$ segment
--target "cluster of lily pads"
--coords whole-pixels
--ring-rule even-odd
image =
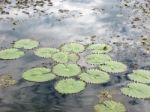
[[[107,53],[111,52],[113,48],[109,45],[105,44],[93,44],[85,46],[81,44],[77,43],[68,43],[61,45],[59,49],[54,48],[44,47],[39,48],[39,42],[35,40],[29,39],[22,39],[13,43],[13,47],[11,48],[5,49],[0,51],[0,59],[10,60],[11,59],[16,59],[21,57],[25,55],[24,51],[23,50],[35,49],[34,52],[35,55],[41,58],[45,58],[52,59],[52,60],[57,63],[50,69],[51,68],[40,67],[36,67],[28,70],[23,73],[22,77],[26,80],[36,82],[43,82],[50,81],[57,78],[58,76],[64,78],[58,81],[57,81],[54,88],[60,93],[64,94],[68,94],[77,93],[85,89],[86,85],[90,83],[95,84],[101,84],[106,83],[110,81],[110,75],[108,74],[125,72],[127,70],[127,66],[124,64],[120,62],[114,61],[113,60]],[[148,91],[150,87],[147,85],[136,83],[130,83],[127,88],[122,88],[121,90],[123,94],[139,98],[145,98],[150,97],[149,95],[150,91]],[[149,83],[150,75],[149,76],[149,71],[145,71],[143,70],[140,75],[136,75],[140,72],[137,70],[138,72],[135,71],[134,74],[130,75],[129,76],[130,79],[136,81],[144,83]],[[88,53],[85,57],[85,63],[95,65],[95,68],[94,68],[83,70],[81,68],[77,63],[80,58],[80,53],[84,52],[84,51]],[[135,93],[140,93],[136,95]],[[147,92],[145,90],[146,88]]]
[[[129,74],[128,73],[128,77],[131,81],[135,81],[130,83],[126,86],[128,87],[125,87],[121,88],[121,92],[126,95],[131,97],[138,98],[144,98],[142,99],[146,98],[150,98],[150,86],[147,84],[150,84],[150,72],[149,70],[137,69],[138,70],[133,70],[133,73]]]

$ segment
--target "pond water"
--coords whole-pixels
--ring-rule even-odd
[[[150,108],[150,100],[147,100],[130,98],[121,94],[120,87],[126,85],[129,81],[126,76],[129,73],[134,69],[141,68],[150,70],[150,51],[146,50],[142,45],[141,40],[144,35],[150,37],[150,21],[149,19],[150,15],[142,13],[140,9],[133,7],[135,1],[136,1],[138,6],[138,2],[142,2],[144,4],[147,0],[134,0],[132,2],[129,0],[123,1],[125,0],[52,0],[50,4],[42,7],[38,6],[36,8],[31,6],[19,9],[13,7],[16,1],[12,0],[12,4],[8,4],[4,9],[10,13],[8,14],[0,14],[0,45],[1,49],[12,47],[11,46],[13,42],[19,39],[28,38],[34,39],[40,42],[40,47],[53,47],[57,48],[61,45],[68,42],[78,42],[85,45],[93,43],[107,43],[113,46],[113,50],[110,54],[114,60],[120,61],[128,65],[128,72],[121,74],[111,75],[111,80],[109,83],[96,85],[89,84],[83,92],[71,95],[62,95],[55,91],[53,86],[57,79],[55,81],[43,83],[35,83],[26,81],[22,79],[22,72],[36,66],[45,66],[51,68],[53,65],[53,61],[48,59],[43,59],[33,55],[33,50],[25,51],[26,55],[22,58],[10,61],[4,60],[0,60],[0,75],[5,74],[12,75],[15,80],[17,80],[17,84],[13,86],[5,88],[0,88],[0,112],[94,112],[94,107],[98,102],[98,92],[107,89],[113,90],[113,99],[124,104],[129,112],[149,112]],[[83,67],[91,67],[81,60],[77,63]],[[131,7],[125,7],[123,4],[128,1]],[[140,18],[140,21],[134,21],[136,17]]]

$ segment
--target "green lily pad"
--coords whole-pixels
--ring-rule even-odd
[[[147,84],[135,83],[130,83],[126,86],[128,87],[123,87],[121,90],[121,92],[125,95],[130,96],[128,97],[141,98],[150,98],[150,86],[146,85]]]
[[[106,62],[111,60],[111,57],[109,55],[105,54],[91,54],[87,56],[86,57],[86,62],[90,64],[104,64]]]
[[[108,82],[110,79],[109,75],[108,74],[108,73],[98,70],[94,69],[89,69],[91,70],[87,70],[87,72],[81,73],[79,76],[80,79],[88,83],[90,83],[99,84]]]
[[[67,63],[69,59],[68,58],[68,53],[66,52],[57,52],[59,53],[55,53],[52,57],[53,60],[60,63]]]
[[[95,112],[127,112],[125,107],[122,103],[116,102],[112,100],[107,100],[103,102],[96,105],[95,108]]]
[[[77,62],[80,58],[80,56],[74,53],[72,53],[68,55],[69,61],[73,62]]]
[[[39,44],[40,43],[36,41],[31,39],[22,39],[20,40],[19,40],[14,43],[14,47],[17,48],[31,49],[35,48],[36,46],[37,48]]]
[[[62,52],[59,52],[55,53],[52,57],[53,60],[59,63],[63,63],[72,62],[77,62],[79,59],[80,58],[79,55],[78,55],[74,53]]]
[[[56,85],[55,84],[55,88],[59,93],[66,94],[70,94],[77,93],[85,89],[86,84],[82,81],[73,79],[64,79],[59,81],[58,81]]]
[[[110,45],[104,44],[92,44],[88,46],[87,49],[92,50],[92,53],[99,53],[97,54],[102,53],[107,53],[111,51],[112,51],[112,47]]]
[[[128,77],[129,79],[137,82],[144,83],[150,83],[150,71],[149,70],[145,70],[139,69],[138,70],[134,70],[133,73],[129,74]]]
[[[69,52],[79,53],[84,51],[85,47],[84,49],[84,46],[78,43],[66,43],[68,44],[64,44],[61,48],[62,51]]]
[[[5,49],[0,51],[0,59],[9,59],[7,60],[12,59],[16,59],[21,57],[24,56],[24,52],[17,49],[11,48],[9,49]]]
[[[33,68],[29,70],[27,70],[27,71],[23,73],[23,78],[26,80],[36,82],[44,82],[52,80],[56,77],[52,72],[51,74],[51,70],[47,68],[41,67],[37,67],[39,68]]]
[[[80,67],[76,64],[58,64],[53,67],[53,71],[56,75],[66,77],[70,77],[78,75],[81,71]]]
[[[36,55],[40,57],[47,58],[51,58],[52,56],[53,55],[58,52],[59,52],[59,50],[55,48],[38,48],[40,49],[36,49],[35,53],[34,51],[35,55]]]
[[[101,69],[106,72],[112,73],[116,73],[125,72],[127,70],[127,66],[124,64],[120,62],[113,61],[110,61],[106,62],[104,63],[106,64],[100,65],[100,69]]]

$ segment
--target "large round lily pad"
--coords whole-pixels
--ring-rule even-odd
[[[11,48],[9,49],[1,50],[0,53],[0,59],[16,59],[21,57],[24,56],[24,52],[17,49]]]
[[[85,48],[84,47],[84,46],[78,43],[66,43],[68,44],[64,44],[61,48],[61,50],[68,52],[72,52],[77,53],[83,52]]]
[[[87,72],[81,73],[79,76],[80,79],[88,83],[92,83],[96,84],[105,83],[109,81],[110,79],[109,75],[108,74],[108,73],[98,70],[94,69],[89,69],[91,70],[87,70]]]
[[[128,87],[123,87],[121,90],[121,92],[125,95],[130,96],[128,97],[141,98],[150,98],[150,86],[145,84],[137,83],[130,83],[126,86]]]
[[[111,57],[109,55],[105,54],[91,54],[87,56],[86,57],[86,62],[90,64],[104,64],[106,62],[111,60]]]
[[[33,68],[29,70],[27,70],[27,71],[23,73],[23,78],[26,80],[36,82],[44,82],[52,80],[56,77],[52,72],[51,74],[51,70],[47,68],[41,67],[37,67],[39,68]]]
[[[35,53],[34,51],[35,55],[36,55],[40,57],[47,58],[51,58],[52,56],[53,55],[58,52],[59,52],[59,50],[55,48],[38,48],[40,49],[36,49]]]
[[[77,93],[85,89],[86,84],[82,81],[73,79],[65,79],[58,81],[55,86],[55,88],[59,93],[66,94],[70,94]]]
[[[107,100],[103,102],[96,105],[95,108],[95,112],[126,112],[126,108],[125,107],[122,103],[116,102],[112,100]]]
[[[53,71],[56,75],[66,77],[70,77],[78,75],[81,71],[80,67],[76,64],[58,64],[53,67]]]
[[[17,48],[31,49],[36,48],[34,47],[38,47],[39,43],[40,42],[30,39],[23,39],[19,40],[14,43],[14,47]]]
[[[139,70],[134,70],[133,73],[132,73],[128,75],[129,79],[134,81],[137,82],[146,83],[150,83],[150,71],[149,70],[137,69]]]
[[[112,73],[116,73],[125,72],[127,70],[127,66],[124,64],[120,62],[113,61],[109,61],[107,62],[106,62],[102,65],[100,65],[100,69],[101,69],[106,72]]]

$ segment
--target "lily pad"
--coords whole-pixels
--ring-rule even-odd
[[[52,56],[53,55],[58,52],[59,52],[59,50],[55,48],[38,48],[40,49],[36,49],[35,53],[34,51],[35,55],[36,55],[40,57],[47,58],[51,58]]]
[[[87,49],[92,50],[92,53],[99,53],[97,54],[102,53],[107,53],[111,51],[112,51],[112,47],[110,45],[104,44],[92,44],[88,46]]]
[[[77,62],[80,58],[80,56],[78,54],[72,53],[68,55],[69,61],[73,62]]]
[[[110,79],[109,75],[108,74],[108,73],[98,70],[94,69],[89,69],[91,70],[87,70],[87,72],[81,73],[79,76],[80,79],[88,83],[92,83],[96,84],[105,83],[109,81]]]
[[[100,69],[101,69],[106,72],[112,73],[116,73],[125,72],[127,70],[127,66],[124,64],[120,62],[114,61],[109,61],[107,62],[106,62],[102,65],[100,65]]]
[[[55,53],[52,57],[53,60],[59,63],[63,63],[72,62],[77,62],[79,59],[80,58],[79,55],[78,55],[74,53],[62,52],[59,52]]]
[[[147,84],[135,83],[130,83],[126,86],[128,87],[123,87],[121,90],[121,92],[125,95],[130,96],[128,97],[141,98],[150,98],[150,86],[146,85]]]
[[[106,62],[111,60],[111,57],[109,55],[105,54],[91,54],[87,56],[86,57],[86,62],[90,64],[104,64]]]
[[[126,108],[125,107],[122,103],[116,102],[112,100],[107,100],[103,102],[96,105],[95,108],[95,112],[126,112]]]
[[[36,82],[44,82],[52,80],[56,77],[52,72],[51,74],[51,70],[47,68],[41,67],[36,67],[38,68],[33,68],[29,70],[27,70],[27,71],[23,73],[23,78],[26,80]]]
[[[34,49],[32,48],[38,47],[39,43],[40,42],[30,39],[23,39],[19,40],[14,43],[14,47],[17,48],[30,49]]]
[[[86,84],[82,81],[73,79],[64,79],[59,81],[58,81],[56,85],[55,84],[55,88],[59,93],[66,94],[70,94],[77,93],[85,89]]]
[[[9,59],[7,60],[12,59],[16,59],[21,57],[24,56],[24,52],[14,48],[9,48],[11,49],[5,49],[0,51],[0,59]]]
[[[69,59],[68,58],[68,53],[66,52],[57,52],[59,53],[55,53],[52,57],[53,60],[60,63],[67,63]]]
[[[85,47],[84,49],[84,46],[78,43],[66,43],[68,44],[64,44],[61,48],[62,51],[69,52],[79,53],[84,51]]]
[[[134,70],[133,73],[132,73],[128,75],[129,79],[135,81],[135,82],[146,83],[150,83],[150,71],[149,70],[145,70],[139,69],[138,70]]]
[[[53,67],[53,71],[56,75],[66,77],[70,77],[78,75],[81,71],[81,68],[76,64],[58,64]]]

